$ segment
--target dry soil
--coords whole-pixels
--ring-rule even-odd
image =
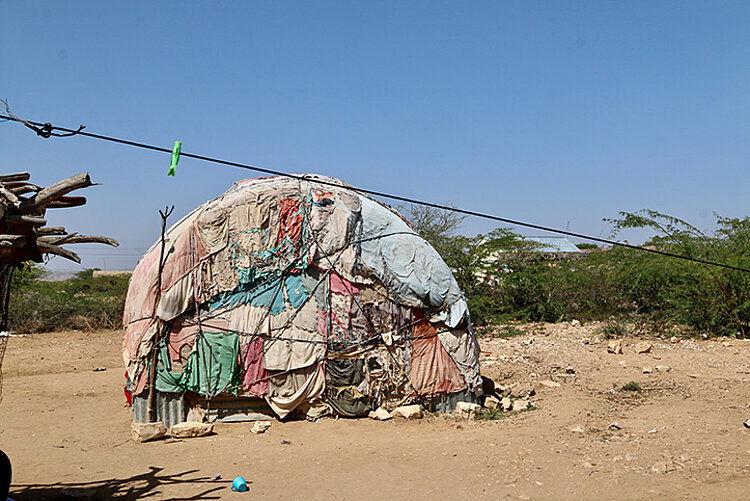
[[[750,495],[750,430],[742,425],[750,415],[750,342],[735,340],[683,340],[645,339],[652,344],[651,352],[638,354],[634,345],[644,339],[623,338],[623,354],[609,354],[596,324],[522,325],[527,334],[506,339],[482,338],[483,373],[502,385],[535,388],[532,410],[506,414],[495,420],[467,420],[432,414],[419,421],[323,420],[316,422],[275,422],[264,435],[250,434],[251,423],[218,424],[214,436],[185,440],[170,439],[141,444],[130,441],[130,410],[124,406],[120,331],[33,334],[9,340],[3,368],[4,386],[0,412],[0,445],[15,465],[11,495],[15,500],[62,499],[318,499],[332,500],[389,499],[747,499]],[[230,482],[238,474],[248,479],[249,493],[231,493]],[[630,381],[640,384],[640,392],[620,389]],[[547,379],[559,383],[559,388],[541,385]]]

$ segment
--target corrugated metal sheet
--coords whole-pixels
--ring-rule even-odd
[[[167,428],[186,420],[186,406],[183,394],[157,392],[156,397],[156,417],[157,421],[162,421]],[[141,394],[133,397],[133,422],[138,423],[149,422],[148,409],[148,390]]]
[[[462,391],[450,394],[443,394],[432,398],[429,404],[430,410],[435,412],[446,413],[455,411],[458,402],[462,402],[479,403],[477,398],[473,392],[467,389]]]
[[[276,420],[276,416],[265,400],[258,398],[248,398],[236,397],[229,395],[219,395],[207,403],[203,399],[199,399],[198,403],[202,408],[207,409],[205,416],[207,422],[242,422],[268,420]]]

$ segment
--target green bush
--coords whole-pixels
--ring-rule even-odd
[[[65,281],[51,282],[39,280],[39,270],[33,269],[17,272],[12,286],[9,316],[10,328],[17,332],[42,332],[67,329],[121,328],[122,316],[128,284],[129,276],[108,276],[93,278],[93,270],[86,270],[77,274],[74,278]]]
[[[621,387],[621,390],[626,391],[641,391],[642,389],[639,383],[635,382],[636,381],[632,381],[625,384]]]
[[[623,335],[627,323],[635,324],[634,332],[669,333],[677,327],[682,333],[750,337],[750,273],[677,259],[662,255],[621,247],[593,252],[576,259],[549,256],[534,252],[534,244],[505,229],[470,238],[432,231],[424,234],[451,268],[467,299],[473,323],[479,327],[516,321],[542,321],[555,322],[569,319],[606,321],[620,328],[610,336]],[[652,231],[654,235],[645,245],[654,250],[750,269],[750,218],[725,218],[717,216],[716,229],[712,235],[706,235],[685,221],[649,209],[633,213],[622,212],[618,219],[606,220],[613,225],[612,239],[622,230],[633,228]],[[422,219],[429,220],[433,213]]]

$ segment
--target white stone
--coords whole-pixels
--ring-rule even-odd
[[[271,421],[256,421],[253,426],[251,430],[252,434],[261,434],[268,430],[271,427],[272,423]]]
[[[496,383],[495,387],[495,391],[497,395],[506,396],[510,396],[511,392],[512,391],[511,386],[501,385],[497,385]]]
[[[497,408],[501,407],[501,403],[498,399],[493,396],[488,396],[485,400],[484,404],[486,408],[493,410]]]
[[[652,348],[652,344],[647,342],[638,342],[635,347],[636,353],[641,354],[650,352]]]
[[[131,425],[132,437],[134,441],[143,442],[160,438],[166,435],[167,430],[162,421],[153,423],[132,423]]]
[[[514,400],[513,403],[512,410],[515,411],[523,411],[529,408],[529,401],[527,400]]]
[[[512,400],[508,397],[504,397],[501,401],[501,404],[504,411],[508,411],[512,409],[513,408],[513,404]]]
[[[535,391],[532,385],[526,384],[521,383],[514,386],[511,391],[512,396],[519,398],[526,398],[535,395]]]
[[[456,406],[456,412],[458,416],[463,418],[470,419],[478,415],[481,411],[481,407],[479,404],[467,402],[458,402]]]
[[[607,352],[609,353],[618,354],[623,354],[622,341],[618,340],[613,340],[607,343]]]
[[[371,411],[368,415],[369,418],[382,421],[388,420],[394,418],[384,407],[380,407],[374,411]]]
[[[421,406],[417,404],[412,404],[414,405],[409,405],[397,407],[392,413],[395,418],[399,416],[408,419],[421,419],[423,416],[423,414]]]
[[[542,380],[538,382],[541,385],[550,388],[556,388],[561,386],[560,383],[550,380]]]
[[[658,365],[654,368],[658,371],[661,372],[669,372],[671,369],[671,367],[667,365]]]
[[[642,372],[644,374],[648,374],[652,373],[652,368],[650,367],[643,367]]]
[[[584,433],[584,431],[582,427],[580,426],[577,426],[569,428],[570,431],[574,433]]]
[[[657,462],[652,466],[651,471],[654,473],[663,473],[667,472],[668,468],[668,466],[666,462]]]
[[[176,424],[169,428],[169,435],[174,438],[189,438],[205,436],[212,433],[214,428],[214,424],[187,421],[182,423]]]

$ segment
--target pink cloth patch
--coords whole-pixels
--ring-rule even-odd
[[[446,393],[454,393],[465,389],[466,385],[455,363],[443,346],[438,337],[435,327],[425,319],[414,325],[412,344],[412,362],[409,374],[409,380],[418,393],[423,396],[430,396]]]
[[[172,326],[169,336],[168,350],[171,361],[175,362],[180,360],[180,353],[184,345],[192,347],[199,329],[198,324],[184,325],[180,318]]]
[[[338,293],[346,295],[352,295],[360,293],[359,289],[347,280],[341,277],[337,274],[332,272],[330,275],[330,288],[331,292]]]
[[[263,343],[262,338],[258,337],[243,347],[241,356],[242,370],[242,384],[246,391],[254,396],[262,397],[268,394],[268,373],[263,364]]]
[[[322,310],[317,310],[317,332],[325,337],[327,337],[328,332],[328,322],[329,318],[328,311]]]

